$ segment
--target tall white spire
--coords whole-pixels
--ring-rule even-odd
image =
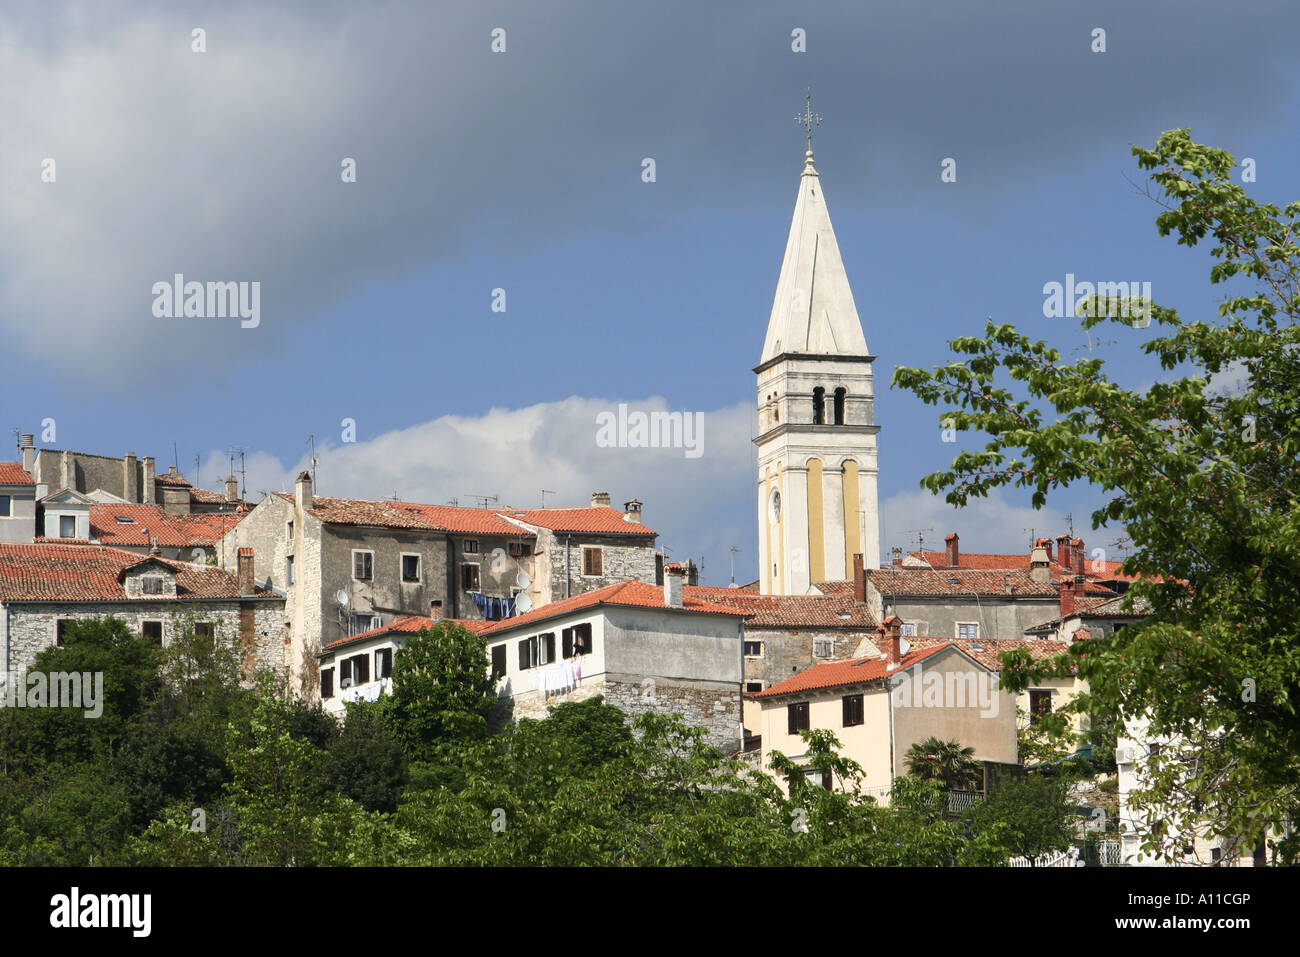
[[[807,153],[762,354],[760,365],[784,353],[823,355],[865,356],[869,353],[830,219],[811,149]]]

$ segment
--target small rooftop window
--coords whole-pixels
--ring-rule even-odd
[[[127,516],[119,515],[115,517],[117,522],[121,524],[135,524],[134,520]]]

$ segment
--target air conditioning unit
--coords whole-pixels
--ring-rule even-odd
[[[1133,762],[1133,749],[1126,747],[1116,748],[1115,755],[1116,764],[1127,764]]]

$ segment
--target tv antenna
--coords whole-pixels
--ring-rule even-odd
[[[453,497],[448,500],[448,505],[459,507],[459,502],[457,497]]]
[[[738,547],[734,545],[730,547],[731,557],[731,566],[730,585],[734,588],[736,584],[735,580],[734,567],[735,554],[742,550]]]
[[[311,450],[310,463],[313,488],[314,493],[317,485],[317,473],[318,458],[315,451],[315,438],[314,433],[309,435],[307,442]]]
[[[487,508],[488,503],[499,504],[499,495],[491,495],[465,494],[464,497],[478,500],[478,508]]]
[[[545,496],[548,494],[559,494],[553,490],[547,490],[543,488],[539,491],[541,491],[541,507],[544,508],[546,507],[545,500]]]
[[[1030,542],[1031,550],[1036,545],[1037,539],[1035,534],[1036,530],[1034,527],[1029,527],[1021,529],[1024,531],[1028,531],[1030,534]]]
[[[934,528],[923,528],[925,529],[905,530],[906,534],[916,534],[918,539],[918,551],[924,555],[924,533],[929,532],[933,532]]]
[[[229,457],[231,475],[235,474],[234,459],[238,454],[240,464],[239,468],[239,472],[241,479],[240,485],[241,491],[240,498],[246,500],[247,496],[245,458],[246,447],[233,446],[226,450]]]

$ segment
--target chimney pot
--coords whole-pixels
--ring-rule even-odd
[[[302,471],[297,478],[295,490],[295,504],[297,509],[301,511],[310,511],[313,507],[314,501],[311,474],[307,471]]]
[[[1074,615],[1076,606],[1076,582],[1072,579],[1064,579],[1059,583],[1060,595],[1060,617],[1064,620]]]
[[[238,500],[238,480],[232,473],[225,481],[225,500],[228,502],[234,502]]]
[[[255,592],[254,577],[254,552],[252,548],[246,547],[240,547],[237,552],[237,574],[238,590],[241,595],[251,595]]]
[[[430,618],[435,621],[439,621],[442,620],[443,614],[443,602],[440,600],[432,600],[430,603]]]
[[[866,603],[866,578],[862,553],[854,553],[853,558],[854,586],[854,601],[861,603]]]
[[[1084,575],[1084,556],[1085,552],[1083,540],[1076,538],[1071,543],[1072,569],[1076,577]]]
[[[591,507],[611,507],[611,502],[610,493],[606,492],[593,492],[591,498]]]
[[[23,469],[29,474],[33,472],[35,455],[34,434],[22,434],[22,459]]]
[[[946,549],[946,559],[949,566],[955,567],[959,565],[959,538],[958,534],[954,532],[945,537]]]
[[[664,603],[669,607],[679,608],[683,607],[683,600],[682,591],[684,572],[682,565],[678,563],[667,563],[664,567]]]
[[[624,521],[630,523],[637,524],[641,524],[641,520],[642,502],[633,498],[625,503]]]

